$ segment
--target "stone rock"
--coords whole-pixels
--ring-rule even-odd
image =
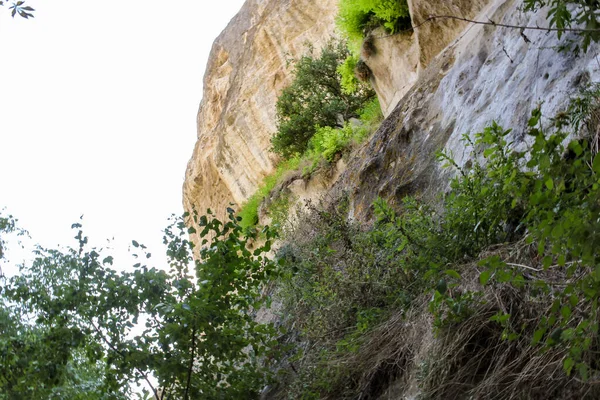
[[[314,199],[322,192],[334,199],[337,192],[350,193],[353,218],[369,219],[372,201],[379,195],[394,201],[405,195],[432,193],[446,187],[450,173],[440,169],[434,153],[445,148],[461,166],[474,155],[465,151],[461,135],[480,131],[493,120],[513,130],[511,138],[517,147],[526,145],[525,124],[530,111],[541,101],[544,115],[551,116],[565,107],[570,96],[577,92],[583,83],[600,78],[600,65],[594,57],[597,46],[593,46],[587,54],[559,53],[557,35],[535,30],[526,30],[527,42],[519,30],[446,19],[438,19],[422,24],[431,15],[454,15],[479,20],[523,26],[547,26],[546,12],[522,13],[522,0],[451,0],[443,2],[408,0],[415,32],[389,36],[380,31],[373,34],[372,50],[362,53],[372,73],[372,81],[387,117],[381,127],[348,161],[348,166],[332,188],[310,185],[310,198]],[[269,152],[270,138],[275,129],[275,104],[277,96],[290,80],[286,59],[303,53],[307,39],[317,47],[322,46],[333,34],[336,1],[290,0],[279,3],[273,0],[248,0],[240,12],[215,42],[205,78],[204,96],[198,118],[198,141],[188,166],[184,188],[185,210],[215,208],[219,217],[231,201],[240,204],[251,195],[266,174],[272,171],[275,160]]]
[[[372,77],[371,82],[378,96],[384,116],[388,116],[402,97],[409,91],[416,81],[420,72],[448,45],[457,38],[466,27],[468,23],[452,19],[438,19],[427,21],[431,16],[457,16],[467,18],[473,18],[490,0],[455,0],[441,1],[419,0],[408,0],[409,8],[414,31],[402,32],[392,35],[388,34],[382,29],[377,29],[366,42],[370,50],[366,52],[363,44],[362,57],[372,71]]]
[[[268,150],[270,146],[270,138],[276,129],[275,110],[276,99],[283,88],[290,83],[290,69],[287,61],[307,52],[307,43],[311,43],[317,51],[332,37],[337,4],[337,0],[284,0],[248,0],[213,44],[204,79],[203,97],[198,114],[198,139],[187,167],[183,192],[184,210],[189,211],[196,210],[203,215],[208,207],[213,209],[218,217],[224,217],[227,205],[232,202],[240,204],[252,194],[265,176],[271,172],[276,159]]]
[[[442,169],[435,156],[437,150],[444,150],[452,155],[460,167],[479,155],[468,152],[461,139],[464,134],[474,135],[495,120],[503,127],[513,129],[507,139],[520,151],[527,146],[526,126],[531,110],[541,104],[543,115],[548,118],[565,109],[571,97],[577,94],[585,83],[600,80],[600,66],[595,57],[600,46],[594,45],[584,54],[556,51],[560,43],[555,34],[537,30],[524,31],[530,42],[524,40],[520,30],[475,24],[469,24],[460,35],[424,68],[415,84],[403,97],[379,129],[350,160],[346,171],[331,191],[350,191],[351,216],[363,220],[371,219],[373,201],[379,196],[395,202],[406,195],[428,196],[437,194],[447,188],[451,171]],[[521,26],[547,26],[546,12],[526,13],[518,11],[523,2],[517,0],[493,0],[474,18]],[[565,34],[562,40],[578,40],[576,36]]]

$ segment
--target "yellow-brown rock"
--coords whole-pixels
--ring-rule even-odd
[[[214,42],[204,78],[204,92],[198,115],[198,139],[187,168],[183,192],[184,207],[186,211],[196,210],[203,214],[209,207],[222,217],[229,203],[241,204],[254,192],[264,177],[273,170],[274,156],[269,152],[271,136],[276,129],[275,106],[277,96],[290,81],[289,59],[297,57],[307,51],[306,43],[311,43],[317,50],[332,37],[337,4],[337,0],[248,0],[227,27]]]
[[[401,32],[394,35],[386,34],[381,28],[372,33],[370,45],[371,51],[362,51],[362,57],[372,71],[372,77],[371,82],[378,95],[383,112],[386,117],[390,114],[396,105],[415,83],[421,71],[425,69],[435,57],[459,36],[467,28],[467,23],[456,19],[441,18],[428,21],[431,17],[454,16],[465,18],[474,18],[491,0],[448,0],[442,1],[420,0],[408,0],[409,8],[414,31]]]
[[[429,18],[436,17],[455,16],[470,19],[476,16],[484,7],[490,3],[490,0],[446,0],[442,1],[420,0],[407,0],[409,7],[413,26],[416,27],[415,32],[419,50],[419,54],[420,68],[425,68],[431,61],[435,57],[447,46],[457,38],[467,27],[467,23],[459,20],[447,18],[439,18],[426,22]]]

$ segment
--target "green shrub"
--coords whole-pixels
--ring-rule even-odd
[[[339,129],[328,127],[317,127],[315,135],[311,139],[309,143],[309,149],[322,156],[329,162],[333,161],[334,156],[345,148],[353,134],[353,127],[347,124],[343,128]]]
[[[262,184],[252,196],[244,203],[242,205],[237,215],[243,219],[240,222],[240,226],[245,229],[257,225],[259,218],[258,213],[258,209],[262,202],[270,193],[276,185],[281,177],[287,172],[297,169],[300,163],[300,157],[294,157],[282,162],[276,169],[274,173],[265,177]]]
[[[360,120],[368,127],[373,130],[378,127],[381,123],[383,119],[383,115],[381,110],[381,106],[378,98],[376,96],[369,101],[365,103],[359,114]]]
[[[536,290],[532,292],[532,302],[544,301],[548,303],[540,319],[533,322],[535,331],[531,335],[531,342],[547,349],[559,347],[567,355],[563,360],[564,371],[569,375],[575,372],[585,381],[598,367],[592,352],[597,343],[599,290],[598,285],[598,273],[600,261],[597,250],[600,246],[600,156],[598,152],[598,101],[600,90],[596,87],[574,101],[567,112],[556,117],[552,127],[543,127],[541,109],[534,110],[528,123],[528,133],[534,141],[527,152],[507,151],[507,137],[509,132],[494,124],[476,136],[477,140],[471,147],[483,147],[486,167],[477,166],[470,172],[460,168],[461,175],[452,181],[455,194],[449,198],[448,226],[459,227],[464,237],[455,237],[461,252],[474,254],[484,246],[502,241],[513,240],[527,231],[527,243],[533,246],[535,254],[530,261],[531,265],[520,270],[497,255],[483,259],[479,264],[483,269],[479,277],[482,284],[509,284],[520,290],[534,278]],[[502,316],[504,325],[517,326],[522,323],[517,316]],[[519,337],[519,331],[509,331],[508,337]],[[567,137],[577,138],[567,143]],[[536,275],[526,277],[525,272]]]
[[[359,88],[360,83],[355,75],[355,69],[358,62],[359,58],[358,56],[350,55],[346,59],[342,64],[338,66],[337,71],[341,78],[341,83],[342,89],[345,93],[350,94],[355,93]]]
[[[343,201],[337,207],[325,210],[312,208],[288,235],[279,255],[286,261],[282,281],[282,293],[289,321],[317,351],[302,354],[304,374],[292,385],[296,399],[307,393],[319,399],[334,394],[340,398],[352,397],[364,367],[363,363],[351,364],[352,354],[370,355],[361,353],[371,338],[368,334],[394,312],[408,315],[425,311],[422,298],[427,297],[438,335],[451,335],[455,332],[472,332],[484,325],[503,348],[526,348],[532,360],[535,351],[542,350],[557,357],[567,375],[577,373],[583,382],[597,373],[598,361],[595,350],[600,344],[597,337],[598,329],[600,221],[600,163],[598,129],[600,122],[600,88],[594,87],[573,101],[568,111],[554,119],[554,127],[542,129],[540,109],[534,110],[527,126],[533,141],[526,152],[511,150],[508,138],[511,132],[493,123],[471,139],[465,134],[466,147],[473,150],[472,163],[460,167],[449,154],[439,154],[440,159],[459,172],[451,182],[451,192],[437,204],[429,204],[410,197],[404,198],[398,213],[380,198],[374,204],[375,224],[368,230],[347,219],[347,203]],[[336,129],[322,129],[311,143],[313,151],[335,148]],[[511,363],[511,358],[486,360],[500,370]],[[510,301],[510,307],[503,308],[503,301]],[[566,137],[578,138],[567,144]],[[463,275],[472,277],[463,284]]]
[[[258,209],[263,201],[271,192],[285,172],[294,170],[299,168],[301,164],[306,164],[303,170],[303,175],[310,175],[322,165],[330,163],[334,160],[336,155],[349,149],[353,145],[363,142],[379,125],[383,117],[377,97],[373,97],[372,99],[364,103],[363,108],[357,111],[361,124],[357,125],[346,123],[342,128],[322,127],[315,127],[316,134],[309,141],[306,151],[300,156],[296,156],[280,164],[274,173],[266,177],[259,189],[242,205],[238,215],[242,218],[241,225],[245,228],[258,224]],[[290,199],[284,196],[269,205],[268,211],[273,217],[273,223],[281,223],[285,218],[285,214],[289,207]]]
[[[357,54],[360,44],[366,33],[379,26],[385,27],[387,31],[393,33],[401,29],[410,27],[411,23],[408,5],[406,0],[340,0],[339,5],[339,11],[337,19],[337,25],[341,32],[347,37],[351,44],[353,52]]]
[[[373,91],[363,84],[359,84],[359,89],[352,94],[345,93],[342,89],[341,78],[337,71],[338,66],[342,64],[349,54],[345,44],[341,42],[331,42],[323,48],[319,58],[313,57],[311,53],[302,57],[294,65],[294,79],[291,85],[284,89],[277,101],[276,107],[278,130],[272,138],[272,150],[286,159],[303,153],[306,149],[309,141],[316,131],[315,126],[342,127],[343,122],[358,116],[358,112],[365,103],[374,96]]]

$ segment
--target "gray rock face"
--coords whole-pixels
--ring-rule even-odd
[[[395,201],[406,194],[439,192],[448,186],[448,171],[442,170],[435,159],[435,152],[443,149],[452,154],[460,166],[475,155],[467,152],[461,138],[466,133],[473,135],[495,120],[504,127],[513,129],[509,141],[513,141],[515,147],[527,147],[526,126],[531,110],[541,103],[543,113],[548,119],[566,107],[571,96],[577,93],[584,83],[600,79],[600,65],[595,57],[598,47],[590,48],[587,55],[556,51],[559,43],[554,33],[532,30],[524,31],[530,43],[524,39],[519,29],[469,24],[457,39],[451,43],[423,69],[414,85],[402,98],[380,128],[350,161],[346,171],[335,186],[337,191],[350,191],[354,217],[369,219],[372,202],[379,196]],[[547,26],[546,13],[542,10],[536,14],[520,12],[521,0],[492,0],[475,18],[481,21],[492,21],[521,26]]]

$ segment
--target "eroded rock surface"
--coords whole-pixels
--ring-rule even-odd
[[[374,38],[374,50],[363,56],[372,71],[372,81],[387,117],[379,131],[348,161],[348,166],[328,196],[334,198],[333,192],[350,194],[354,217],[369,219],[372,201],[379,195],[393,200],[408,194],[437,191],[447,185],[448,177],[435,160],[435,151],[446,148],[461,166],[470,156],[460,139],[464,133],[477,133],[493,120],[508,128],[513,128],[512,139],[524,146],[525,123],[531,110],[542,101],[544,115],[551,116],[566,106],[568,99],[587,81],[600,79],[600,65],[594,57],[597,47],[578,55],[568,52],[557,52],[558,41],[555,34],[534,30],[521,30],[482,25],[446,19],[420,24],[432,15],[453,15],[478,20],[525,26],[544,26],[548,24],[545,12],[522,13],[522,0],[451,0],[444,2],[408,0],[416,32]],[[184,188],[185,210],[214,208],[220,216],[230,202],[241,203],[252,194],[265,175],[272,171],[274,160],[269,151],[270,137],[275,130],[275,104],[278,93],[291,81],[286,59],[304,53],[306,40],[320,48],[334,33],[335,1],[293,0],[279,2],[272,0],[250,0],[215,42],[205,78],[204,95],[198,118],[198,141],[188,166]]]
[[[363,47],[361,56],[373,72],[371,82],[378,95],[383,112],[386,117],[392,112],[398,102],[410,89],[416,81],[420,72],[426,68],[439,53],[462,33],[468,25],[466,22],[454,19],[442,18],[429,22],[427,20],[435,16],[456,16],[469,19],[474,17],[491,1],[487,0],[453,0],[441,1],[419,0],[408,0],[412,23],[416,29],[393,35],[387,34],[381,29],[375,31]]]
[[[595,57],[599,46],[591,47],[586,54],[557,51],[558,41],[555,34],[534,30],[524,30],[527,41],[519,29],[513,29],[471,24],[423,70],[414,86],[407,92],[381,127],[350,161],[346,172],[336,184],[335,191],[349,193],[354,217],[364,220],[370,218],[373,202],[378,195],[395,202],[407,194],[435,194],[448,187],[449,171],[443,170],[435,158],[436,151],[443,149],[452,154],[459,165],[464,166],[466,161],[477,155],[469,153],[461,139],[466,132],[473,136],[494,120],[504,127],[513,129],[508,140],[522,149],[527,145],[526,126],[531,110],[541,103],[544,116],[548,119],[567,107],[570,97],[578,93],[586,82],[600,80],[600,66]],[[546,14],[543,10],[535,14],[520,12],[521,0],[494,0],[475,17],[479,20],[488,20],[520,26],[547,26]],[[579,38],[562,36],[564,40]]]
[[[337,4],[337,0],[248,0],[213,45],[204,79],[204,92],[198,115],[198,140],[187,168],[183,192],[184,209],[188,211],[195,209],[202,214],[209,207],[222,217],[228,204],[232,202],[240,204],[252,194],[265,176],[273,170],[274,156],[269,153],[271,135],[275,132],[275,105],[277,97],[283,88],[290,83],[290,70],[287,61],[307,52],[306,43],[310,43],[318,50],[332,37]]]

